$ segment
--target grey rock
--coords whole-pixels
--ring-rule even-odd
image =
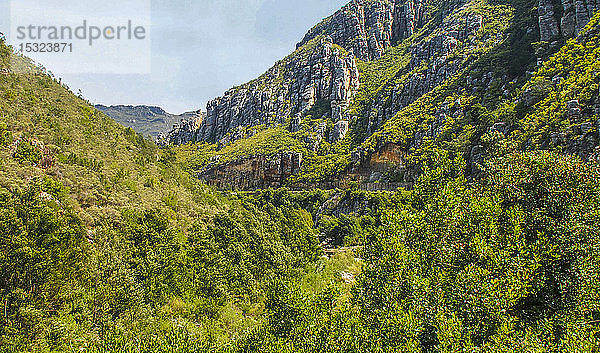
[[[302,119],[302,114],[298,113],[292,120],[290,126],[290,130],[292,133],[300,131],[301,127]]]
[[[213,142],[222,139],[226,134],[239,126],[249,127],[259,125],[273,125],[285,123],[289,119],[307,111],[319,100],[330,100],[332,110],[341,114],[337,109],[342,109],[351,101],[359,87],[359,74],[355,58],[351,56],[343,56],[338,50],[333,48],[330,40],[326,39],[320,42],[308,58],[295,54],[285,61],[277,64],[260,78],[241,87],[229,90],[224,96],[209,102],[207,106],[207,116],[198,134],[198,140]],[[291,124],[297,129],[297,120]]]
[[[314,152],[318,151],[319,148],[325,136],[327,125],[327,123],[323,122],[317,125],[315,129],[315,134],[314,138],[310,138],[307,142],[309,144],[309,148]]]
[[[196,115],[191,116],[188,118],[182,118],[180,122],[174,125],[172,130],[168,133],[167,138],[168,143],[176,145],[180,145],[196,141],[197,134],[203,122],[203,115],[199,110]]]
[[[509,130],[509,125],[504,122],[497,122],[499,123],[495,123],[490,129],[490,132],[498,132],[506,136],[508,134]]]
[[[552,81],[554,85],[558,85],[564,81],[564,78],[561,76],[557,76],[559,75],[552,77]]]
[[[400,0],[384,1],[354,0],[340,10],[307,33],[303,40],[297,46],[298,48],[322,34],[328,35],[333,43],[341,46],[351,51],[362,60],[371,60],[379,58],[383,52],[397,42],[409,37],[425,24],[425,5],[423,0]]]
[[[561,31],[562,35],[568,38],[576,36],[585,26],[589,22],[596,10],[600,7],[600,3],[596,0],[561,0],[563,9],[562,8],[563,15],[561,19]]]
[[[565,135],[561,133],[556,132],[552,132],[550,135],[550,139],[553,145],[555,146],[559,146],[564,144],[565,142]]]
[[[587,122],[580,125],[582,126],[580,128],[581,134],[587,134],[593,128],[593,124],[591,122]]]
[[[571,123],[575,123],[581,116],[581,112],[580,105],[578,100],[571,100],[567,102],[567,111],[569,119]]]
[[[332,138],[332,143],[336,143],[341,140],[344,139],[349,130],[349,121],[345,120],[339,120],[334,126]]]
[[[558,23],[555,17],[555,13],[552,0],[539,0],[538,10],[540,33],[540,41],[549,41],[556,37],[560,34]]]

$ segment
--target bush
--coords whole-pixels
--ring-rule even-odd
[[[0,146],[4,146],[10,144],[12,141],[12,134],[4,123],[0,123]]]
[[[13,156],[15,159],[22,163],[29,162],[34,165],[38,164],[42,157],[42,154],[39,148],[27,140],[21,140],[18,144]]]

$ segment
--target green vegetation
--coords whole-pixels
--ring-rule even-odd
[[[67,336],[91,352],[138,350],[144,352],[170,351],[183,352],[268,352],[479,351],[594,351],[598,346],[600,295],[598,272],[600,236],[600,166],[586,164],[576,157],[562,157],[551,152],[509,153],[496,158],[485,166],[485,177],[476,183],[468,183],[462,175],[464,161],[447,159],[440,151],[440,164],[423,175],[414,191],[396,194],[393,201],[373,202],[374,209],[381,210],[381,224],[364,233],[363,265],[349,255],[339,254],[328,260],[318,259],[310,213],[325,195],[313,192],[293,194],[280,190],[238,196],[242,210],[216,214],[209,227],[192,227],[186,237],[155,212],[125,212],[121,226],[96,237],[93,245],[78,237],[83,227],[70,213],[55,213],[59,201],[35,198],[42,189],[57,200],[65,196],[51,187],[35,183],[21,193],[5,196],[2,203],[8,249],[3,257],[26,262],[17,266],[8,286],[10,302],[31,308],[17,311],[9,304],[8,322],[27,325],[30,336],[5,334],[4,342],[13,345],[36,341],[35,350],[58,349]],[[335,226],[327,220],[322,229],[366,230],[365,224],[342,216]],[[336,280],[341,272],[356,276],[356,283]],[[58,312],[40,321],[48,304]],[[30,258],[17,251],[30,241]],[[35,207],[23,219],[18,208]],[[16,231],[13,226],[21,224],[30,231]],[[34,239],[57,239],[49,244]]]
[[[21,56],[11,61],[29,74],[0,75],[0,352],[560,352],[597,352],[600,345],[600,164],[593,154],[598,143],[598,114],[600,15],[596,16],[577,40],[568,41],[555,54],[544,42],[531,46],[534,35],[523,34],[531,13],[531,1],[508,1],[509,6],[479,0],[464,10],[499,16],[473,40],[475,47],[461,52],[450,60],[472,59],[466,70],[439,85],[400,112],[362,145],[375,152],[385,143],[393,143],[406,153],[405,166],[413,169],[414,189],[389,192],[365,192],[356,184],[347,190],[264,190],[253,192],[217,192],[192,176],[208,163],[224,163],[261,154],[270,156],[287,151],[303,152],[304,171],[288,181],[296,184],[333,180],[348,169],[350,150],[357,145],[358,132],[334,145],[323,140],[315,152],[308,145],[320,123],[330,132],[332,125],[321,100],[304,118],[299,132],[290,132],[286,125],[254,127],[250,136],[223,146],[201,144],[163,149],[106,117]],[[380,60],[359,65],[365,81],[352,108],[360,120],[369,113],[374,100],[384,96],[416,69],[407,71],[411,42],[433,34],[426,29],[388,51]],[[490,73],[495,77],[516,73],[519,78],[504,86],[491,82],[486,88],[466,83]],[[529,77],[523,75],[535,50],[550,58]],[[482,44],[488,36],[505,29],[512,33],[505,42],[491,46]],[[11,49],[1,42],[0,63],[8,62]],[[295,54],[309,56],[319,36]],[[491,125],[503,121],[508,131],[490,131]],[[440,6],[429,2],[434,26]],[[484,151],[477,161],[472,155],[474,145]],[[516,53],[514,64],[501,66]]]

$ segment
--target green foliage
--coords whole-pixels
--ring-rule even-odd
[[[66,164],[76,165],[88,168],[93,171],[101,172],[104,163],[93,158],[80,157],[75,153],[71,152],[67,155],[59,155],[58,158],[59,161]]]
[[[428,173],[425,178],[436,182],[415,190],[410,206],[390,214],[384,237],[369,243],[366,260],[374,265],[366,267],[357,299],[367,320],[379,328],[382,346],[415,351],[471,349],[501,350],[518,345],[526,350],[559,349],[582,330],[589,333],[598,332],[594,324],[586,324],[594,315],[598,289],[596,285],[589,286],[596,276],[587,264],[595,262],[599,230],[596,225],[598,214],[598,169],[574,159],[543,153],[508,156],[491,164],[487,169],[488,177],[483,187],[469,187],[460,178],[450,182],[438,172]]]
[[[10,144],[12,141],[12,135],[10,131],[7,128],[6,124],[2,123],[0,123],[0,147]]]
[[[50,179],[31,183],[26,189],[13,193],[0,188],[0,245],[2,249],[0,259],[0,295],[3,306],[3,314],[0,318],[0,336],[5,344],[18,343],[19,337],[32,341],[43,332],[43,326],[53,315],[64,310],[71,311],[62,298],[70,292],[68,283],[75,288],[81,283],[83,259],[88,249],[83,239],[84,229],[81,221],[71,212],[62,208],[60,201],[53,198],[54,194],[60,198],[65,193],[61,184]]]
[[[473,44],[503,28],[515,34],[496,49],[481,45],[458,53],[473,61],[468,70],[433,90],[402,111],[364,145],[372,151],[391,141],[406,151],[406,164],[416,169],[414,191],[369,193],[357,190],[264,190],[253,193],[219,193],[208,189],[189,174],[221,154],[218,164],[259,154],[271,155],[290,150],[305,154],[305,170],[294,182],[329,181],[348,169],[351,141],[322,145],[318,152],[307,151],[305,139],[324,113],[325,100],[314,107],[301,132],[291,133],[282,127],[259,127],[252,137],[234,142],[218,151],[215,145],[194,145],[162,150],[129,129],[122,128],[24,61],[16,64],[31,68],[32,75],[5,75],[0,80],[0,113],[0,350],[14,352],[417,352],[598,351],[600,327],[600,170],[597,163],[564,156],[547,143],[550,133],[579,129],[581,123],[597,120],[595,109],[598,87],[597,16],[576,41],[569,41],[513,97],[499,97],[497,84],[484,91],[464,91],[468,75],[479,76],[517,54],[510,66],[493,71],[495,75],[524,71],[534,51],[549,56],[552,48],[542,43],[525,50],[536,34],[526,34],[534,1],[510,1],[507,7],[479,0],[463,10],[481,13],[491,18]],[[359,115],[367,111],[374,97],[383,95],[406,77],[407,51],[418,37],[432,34],[425,29],[372,63],[360,63],[363,83],[353,109]],[[477,179],[464,176],[471,146],[482,143],[489,157],[482,163]],[[566,115],[566,101],[579,99],[583,121],[571,122]],[[497,120],[516,125],[512,136],[488,130]],[[427,2],[432,26],[448,3]],[[316,38],[294,54],[299,57],[311,55],[321,37]],[[455,113],[433,130],[442,104]],[[38,168],[41,158],[56,157],[56,164],[46,169]],[[432,130],[440,132],[415,144],[414,135]],[[532,93],[535,104],[517,103],[527,92]],[[319,242],[340,248],[323,251]],[[8,48],[0,43],[0,59]],[[278,64],[281,69],[294,57]]]
[[[31,164],[36,165],[41,161],[42,155],[40,149],[34,144],[27,140],[21,140],[18,144],[13,156],[16,160],[22,163],[26,162],[30,162]]]

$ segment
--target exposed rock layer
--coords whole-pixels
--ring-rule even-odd
[[[570,38],[578,34],[590,20],[595,12],[600,6],[600,2],[596,0],[562,0],[560,6],[554,4],[553,0],[539,0],[538,12],[539,16],[540,36],[541,41],[550,41],[556,39],[560,33],[563,37]]]
[[[396,43],[413,35],[417,29],[425,25],[425,10],[424,1],[418,0],[372,1],[364,0],[354,0],[310,31],[298,45],[300,47],[322,33],[332,36],[333,42],[351,51],[359,58],[364,61],[380,58],[384,51]]]
[[[197,135],[198,140],[215,142],[221,140],[228,133],[241,126],[246,127],[261,125],[272,125],[285,123],[293,114],[309,110],[317,101],[324,100],[328,101],[332,110],[349,104],[359,86],[359,74],[354,56],[344,54],[340,49],[332,44],[330,37],[318,37],[311,44],[317,47],[312,51],[308,48],[301,49],[290,58],[279,63],[259,79],[241,87],[232,89],[223,96],[207,103],[207,116]]]

